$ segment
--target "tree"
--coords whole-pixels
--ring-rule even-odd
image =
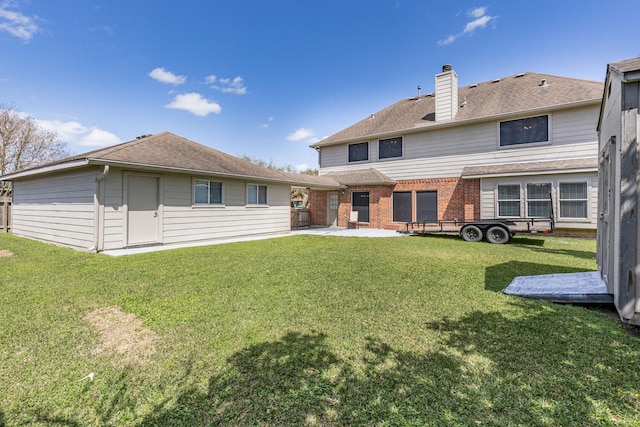
[[[268,169],[289,173],[298,173],[306,175],[318,175],[318,169],[307,168],[306,170],[296,172],[296,169],[292,165],[282,166],[284,167],[277,166],[271,161],[267,162],[263,160],[255,158],[245,154],[241,157],[242,159]],[[304,206],[306,206],[308,202],[308,188],[292,187],[290,194],[290,199],[302,199]]]
[[[34,118],[16,110],[15,106],[11,105],[0,104],[0,176],[39,165],[43,163],[60,159],[68,156],[65,143],[58,140],[56,132],[44,129],[39,125]]]

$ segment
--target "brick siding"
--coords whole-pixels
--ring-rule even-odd
[[[370,219],[368,223],[361,223],[360,226],[381,229],[390,229],[401,230],[405,228],[405,223],[393,222],[393,208],[392,199],[394,191],[412,192],[412,219],[416,220],[416,191],[438,191],[438,220],[470,220],[479,218],[480,208],[480,179],[464,180],[458,177],[446,178],[406,180],[399,180],[395,186],[354,186],[338,192],[339,196],[338,227],[346,227],[349,219],[353,192],[368,191],[369,197]],[[327,226],[327,201],[329,191],[309,190],[309,208],[311,212],[311,225]]]

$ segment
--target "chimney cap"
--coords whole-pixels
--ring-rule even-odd
[[[442,67],[442,72],[444,72],[451,71],[452,69],[452,65],[450,64],[444,64]]]

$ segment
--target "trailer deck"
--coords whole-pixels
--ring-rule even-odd
[[[407,234],[457,233],[465,240],[471,242],[476,242],[485,238],[491,243],[502,244],[508,242],[515,233],[546,233],[554,231],[554,220],[552,216],[549,218],[517,218],[511,219],[503,218],[470,220],[472,221],[448,220],[409,222],[406,223],[406,228],[403,232]]]

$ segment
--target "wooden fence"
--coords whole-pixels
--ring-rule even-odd
[[[310,227],[310,211],[307,209],[291,209],[291,229],[296,229],[304,227]]]
[[[10,228],[11,222],[11,212],[12,190],[11,186],[9,182],[0,182],[0,232],[8,232]]]

